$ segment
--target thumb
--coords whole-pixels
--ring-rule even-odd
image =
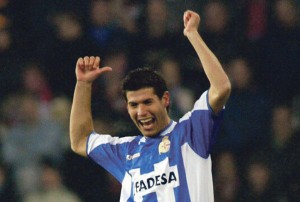
[[[97,71],[98,76],[99,75],[103,73],[112,71],[112,68],[107,66],[106,67],[98,68]]]

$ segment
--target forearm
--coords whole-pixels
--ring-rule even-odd
[[[216,112],[220,110],[226,102],[229,96],[231,87],[230,82],[224,70],[223,69],[221,64],[217,58],[211,50],[207,46],[197,31],[192,31],[194,32],[187,33],[187,37],[194,48],[200,60],[207,77],[210,83],[210,89],[209,96],[211,105]]]
[[[88,135],[93,131],[93,125],[91,109],[91,97],[92,83],[78,81],[76,85],[73,100],[70,118],[70,133],[71,147],[73,151],[81,155],[86,156],[86,143]]]

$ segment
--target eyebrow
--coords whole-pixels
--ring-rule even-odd
[[[133,101],[129,101],[128,104],[132,104],[143,103],[155,100],[152,98],[148,98],[146,99],[145,99],[140,102]]]

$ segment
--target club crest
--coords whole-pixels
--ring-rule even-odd
[[[163,138],[160,144],[159,145],[159,149],[158,147],[159,151],[159,154],[165,153],[169,151],[170,147],[170,141],[168,136],[167,136],[163,137]]]

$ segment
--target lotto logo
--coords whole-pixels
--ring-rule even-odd
[[[132,177],[134,192],[134,197],[135,201],[142,201],[142,197],[150,193],[154,193],[155,192],[159,201],[166,201],[170,202],[175,201],[174,190],[175,187],[179,186],[179,178],[177,166],[169,166],[169,160],[167,157],[165,160],[154,165],[154,171],[140,175],[140,169],[134,169],[130,171]]]

